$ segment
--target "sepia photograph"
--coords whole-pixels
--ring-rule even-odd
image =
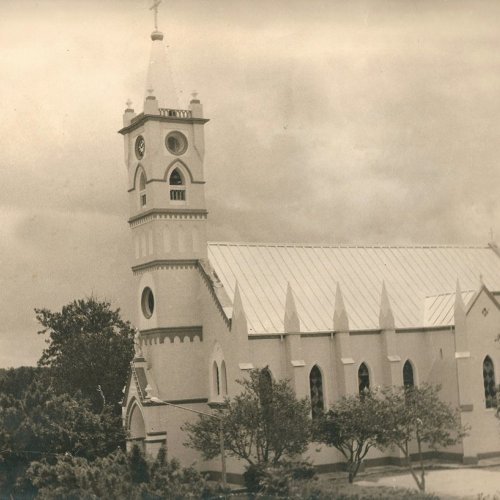
[[[0,426],[0,499],[311,499],[500,500],[500,2],[489,0],[0,0],[1,193]]]

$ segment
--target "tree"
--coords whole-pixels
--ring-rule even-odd
[[[58,393],[49,385],[43,370],[35,377],[30,377],[41,369],[30,369],[22,368],[8,373],[6,378],[0,382],[0,478],[0,491],[11,492],[31,462],[45,457],[49,458],[58,453],[65,453],[93,460],[114,451],[119,446],[123,446],[125,439],[125,432],[121,424],[121,420],[108,405],[99,413],[94,412],[89,401],[78,396],[74,397],[64,393]],[[17,491],[15,493],[27,495],[30,491]]]
[[[137,484],[144,483],[148,483],[150,479],[148,465],[146,460],[143,454],[138,446],[134,445],[130,453],[129,460],[129,466],[131,481]]]
[[[438,398],[439,386],[424,385],[419,387],[386,388],[382,390],[385,426],[385,446],[395,447],[403,453],[406,465],[420,490],[425,492],[425,468],[423,450],[424,445],[432,449],[450,446],[459,442],[467,433],[461,425],[459,412]],[[410,446],[412,442],[416,443],[419,462],[419,473],[413,466],[411,460],[411,450]]]
[[[365,393],[345,396],[337,401],[319,421],[315,430],[316,439],[339,450],[347,460],[347,467],[349,482],[352,483],[364,458],[370,449],[385,443],[384,429],[385,425],[382,403],[371,390]]]
[[[38,364],[45,367],[49,367],[54,385],[58,391],[72,395],[80,391],[82,396],[90,400],[95,411],[101,411],[104,402],[109,403],[117,414],[119,409],[117,404],[120,399],[134,351],[134,330],[128,321],[122,321],[118,310],[112,310],[108,302],[96,300],[92,297],[84,300],[76,300],[63,307],[61,312],[53,312],[47,309],[36,309],[36,318],[44,328],[37,333],[49,335],[48,346],[43,352]]]
[[[282,457],[292,457],[305,451],[310,439],[310,405],[307,399],[297,400],[287,380],[270,382],[263,370],[252,370],[248,379],[237,382],[243,387],[242,393],[232,399],[226,399],[225,408],[220,410],[218,415],[222,422],[225,450],[230,455],[244,460],[251,466],[273,463],[277,463]],[[188,434],[186,445],[199,450],[206,459],[214,458],[220,454],[220,420],[200,415],[196,423],[186,423],[183,428]]]
[[[201,474],[191,468],[181,468],[177,460],[167,461],[164,449],[160,449],[157,459],[153,461],[144,456],[138,448],[134,452],[127,454],[120,450],[92,462],[85,459],[65,454],[57,456],[52,462],[45,460],[32,463],[27,472],[27,480],[31,482],[40,500],[57,498],[64,499],[68,498],[120,500],[124,498],[131,500],[156,499],[177,500],[188,498],[215,498]],[[135,476],[137,463],[141,462],[140,478]]]

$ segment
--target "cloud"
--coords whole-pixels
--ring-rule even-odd
[[[164,26],[174,78],[183,106],[194,89],[198,90],[210,121],[206,126],[206,192],[211,240],[337,243],[486,243],[491,228],[500,235],[500,207],[495,187],[499,181],[500,65],[494,55],[500,42],[497,22],[500,6],[497,1],[457,2],[436,1],[402,2],[387,0],[345,2],[288,0],[243,2],[224,0],[173,0],[160,11],[160,25]],[[0,71],[0,94],[4,97],[0,124],[2,187],[0,202],[3,324],[0,334],[0,365],[34,362],[41,348],[33,313],[34,306],[57,309],[70,300],[93,293],[123,307],[126,317],[134,317],[134,291],[127,253],[130,247],[126,175],[121,137],[117,134],[125,101],[130,96],[137,110],[141,108],[153,20],[145,2],[123,1],[73,3],[21,1],[0,4]]]

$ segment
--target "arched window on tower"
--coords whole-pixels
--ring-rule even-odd
[[[485,402],[486,408],[493,408],[497,407],[496,389],[494,367],[493,362],[489,356],[486,356],[483,362],[483,377],[485,398]]]
[[[314,365],[310,372],[309,380],[310,382],[310,391],[312,414],[312,418],[316,419],[320,417],[324,410],[324,401],[323,390],[322,375],[320,370],[318,366]]]
[[[139,194],[140,206],[141,208],[145,207],[147,202],[146,191],[146,177],[144,172],[141,172],[140,178],[139,181]]]
[[[170,201],[186,201],[186,194],[185,183],[182,176],[181,172],[178,168],[174,168],[170,175],[169,179],[170,193]]]
[[[364,363],[362,363],[359,368],[358,371],[358,383],[359,393],[361,396],[364,392],[369,390],[370,386],[370,380],[369,371],[367,365]]]
[[[216,361],[214,361],[213,364],[213,392],[215,396],[219,396],[220,394],[221,387],[220,386],[220,378],[219,369]]]
[[[404,365],[403,368],[403,384],[405,388],[407,388],[414,387],[415,383],[414,382],[414,376],[413,367],[410,361],[411,360],[407,360]]]

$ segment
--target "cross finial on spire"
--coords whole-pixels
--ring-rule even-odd
[[[154,10],[154,16],[155,30],[158,30],[158,7],[160,4],[162,0],[154,0],[154,2],[153,4],[150,8],[150,10]]]

